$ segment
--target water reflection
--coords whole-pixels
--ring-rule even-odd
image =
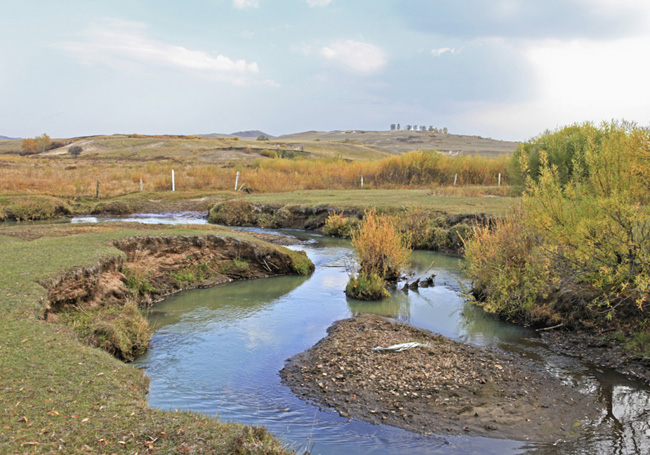
[[[178,324],[191,326],[194,330],[198,325],[225,324],[247,318],[273,304],[275,300],[287,294],[306,281],[309,277],[289,277],[283,276],[270,279],[260,279],[255,281],[255,286],[242,286],[240,282],[221,286],[217,288],[192,290],[173,295],[156,305],[150,316],[155,328]]]
[[[140,213],[124,216],[82,216],[74,217],[69,221],[72,223],[91,223],[114,222],[132,222],[146,224],[163,224],[174,225],[197,224],[207,224],[207,215],[203,212],[175,212],[173,213]]]
[[[527,453],[543,455],[571,454],[580,455],[603,454],[628,455],[650,453],[650,394],[644,385],[620,376],[610,371],[600,371],[596,369],[593,375],[596,386],[595,395],[606,408],[600,421],[585,430],[578,438],[556,445],[539,446],[527,448]]]
[[[458,281],[463,279],[459,258],[417,251],[413,256],[415,275],[436,273],[435,286],[412,292],[394,291],[391,297],[381,302],[362,302],[346,298],[343,291],[348,278],[345,267],[346,257],[350,255],[349,243],[338,239],[310,236],[302,232],[282,231],[302,239],[317,239],[318,243],[294,247],[306,250],[317,268],[311,277],[283,277],[230,284],[211,289],[190,291],[173,296],[155,307],[152,316],[158,327],[152,342],[155,346],[137,362],[151,378],[149,401],[151,406],[166,409],[190,409],[234,421],[265,426],[288,442],[299,446],[309,441],[313,453],[386,454],[396,453],[487,454],[537,453],[546,455],[608,453],[633,454],[650,452],[648,441],[650,400],[647,387],[610,371],[599,369],[577,359],[553,353],[546,348],[533,331],[494,320],[477,307],[465,303],[459,293]],[[299,399],[280,383],[278,373],[287,358],[312,346],[326,335],[326,330],[334,321],[361,313],[375,313],[471,343],[499,347],[531,360],[565,382],[600,401],[606,409],[600,421],[584,429],[579,439],[555,444],[529,444],[513,441],[463,437],[446,438],[417,435],[398,429],[348,420],[326,410],[320,410]]]
[[[403,322],[408,322],[411,316],[410,309],[410,301],[407,293],[399,291],[394,291],[390,297],[377,302],[369,302],[348,298],[347,303],[351,313],[354,317],[361,314],[373,314],[396,319]]]

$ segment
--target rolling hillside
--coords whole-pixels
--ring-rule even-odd
[[[226,163],[234,161],[258,159],[273,153],[312,158],[341,158],[351,160],[375,160],[416,150],[436,150],[451,155],[478,155],[495,157],[514,152],[518,143],[471,136],[413,131],[354,131],[319,132],[313,131],[274,137],[267,135],[260,131],[239,132],[234,135],[170,136],[117,135],[62,139],[57,139],[66,145],[38,155],[46,157],[66,156],[70,146],[77,145],[83,148],[81,157],[89,159],[128,161],[170,160],[193,161],[200,163]],[[8,140],[0,142],[0,154],[19,154],[21,150],[21,140]],[[265,135],[270,140],[258,141],[258,136]]]

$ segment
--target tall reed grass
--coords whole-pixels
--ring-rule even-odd
[[[507,182],[508,157],[492,159],[476,156],[452,157],[435,152],[412,152],[378,161],[348,161],[340,159],[261,159],[252,163],[234,165],[226,167],[214,164],[198,164],[187,161],[160,161],[156,162],[110,161],[91,159],[21,157],[0,155],[0,192],[7,194],[40,194],[71,197],[94,196],[97,181],[101,181],[100,194],[106,198],[139,191],[141,178],[146,191],[165,191],[171,189],[171,170],[175,171],[176,190],[228,190],[234,188],[236,171],[240,172],[240,184],[245,183],[254,192],[279,192],[318,189],[352,189],[361,187],[361,177],[365,188],[436,188],[450,186],[456,181],[456,187],[496,185],[500,173],[503,183]]]

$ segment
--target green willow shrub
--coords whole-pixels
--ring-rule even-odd
[[[487,309],[516,319],[538,321],[558,319],[578,324],[605,325],[614,318],[625,319],[640,323],[647,318],[647,310],[650,304],[650,131],[629,124],[606,123],[598,127],[588,124],[571,127],[572,135],[549,134],[553,140],[543,137],[534,140],[559,147],[539,152],[539,172],[526,168],[527,189],[523,196],[522,211],[489,229],[478,230],[466,246],[468,266],[475,288]],[[551,160],[551,156],[561,156],[567,149],[573,152],[571,172],[567,173]]]
[[[577,124],[565,127],[553,132],[547,132],[525,143],[519,145],[510,162],[508,175],[512,184],[521,191],[525,189],[528,178],[537,182],[545,165],[542,162],[542,155],[546,156],[547,164],[557,167],[559,182],[564,186],[575,174],[581,174],[584,170],[585,153],[589,147],[597,146],[603,137],[601,130],[589,123],[581,125]]]
[[[574,283],[591,289],[599,296],[592,301],[593,307],[610,319],[616,309],[629,313],[633,303],[640,310],[650,305],[648,294],[650,287],[650,190],[648,178],[650,171],[650,134],[648,130],[612,123],[603,125],[590,140],[582,158],[584,164],[580,172],[563,185],[558,168],[552,165],[542,156],[542,170],[538,182],[530,184],[523,201],[528,220],[543,234],[548,256],[558,263],[566,264],[565,271]]]
[[[367,301],[381,300],[381,299],[390,296],[386,289],[384,279],[373,273],[367,274],[362,272],[356,277],[351,277],[346,287],[346,295],[351,298]]]
[[[351,217],[344,217],[342,213],[334,212],[336,213],[330,213],[322,229],[324,234],[335,237],[350,238],[352,234],[352,230],[359,225],[358,219]]]
[[[555,316],[548,310],[546,298],[550,289],[550,284],[557,279],[549,260],[543,253],[539,239],[524,223],[522,210],[515,210],[504,218],[496,221],[495,226],[475,226],[470,240],[465,244],[466,269],[473,282],[472,292],[477,301],[489,312],[494,313],[503,319],[518,322],[555,322]]]

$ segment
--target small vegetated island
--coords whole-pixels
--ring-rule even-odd
[[[30,154],[20,157],[0,147],[0,220],[50,219],[71,214],[121,214],[144,210],[209,210],[210,221],[221,224],[320,229],[327,234],[352,237],[360,267],[347,288],[349,297],[379,299],[399,276],[412,247],[465,254],[474,303],[503,320],[542,328],[550,346],[649,380],[650,339],[648,309],[650,298],[650,132],[626,123],[575,125],[549,132],[520,145],[511,157],[492,158],[416,151],[393,156],[391,150],[354,142],[313,139],[242,141],[238,138],[166,137],[127,137],[31,143]],[[3,410],[0,451],[33,452],[101,452],[282,453],[288,450],[262,428],[225,424],[195,413],[167,413],[146,406],[147,379],[125,363],[147,347],[150,329],[141,309],[172,292],[234,280],[289,273],[308,274],[314,267],[305,256],[218,227],[150,228],[121,225],[16,225],[0,227],[1,264],[0,399]],[[365,316],[337,322],[315,347],[290,359],[280,375],[299,396],[347,416],[421,433],[460,434],[543,441],[574,437],[600,413],[598,405],[561,383],[534,364],[502,351],[480,349],[382,318]],[[403,352],[375,350],[408,342],[418,343]],[[179,192],[170,192],[169,172],[175,167]],[[135,157],[131,140],[142,146],[142,155]],[[149,176],[141,176],[141,161],[148,161]]]

